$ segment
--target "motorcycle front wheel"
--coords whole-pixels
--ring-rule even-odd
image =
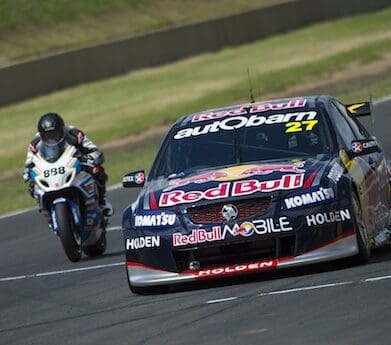
[[[55,205],[55,210],[56,218],[58,225],[58,230],[62,245],[66,254],[70,261],[74,262],[78,262],[81,258],[81,241],[80,236],[77,231],[73,231],[71,217],[67,205],[64,203],[60,203]]]
[[[87,246],[83,248],[83,250],[86,255],[90,257],[93,257],[103,255],[106,249],[106,243],[107,245],[106,236],[106,229],[104,228],[102,232],[102,234],[100,238],[95,245]]]

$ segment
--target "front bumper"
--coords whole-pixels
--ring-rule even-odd
[[[337,237],[328,243],[324,244],[320,247],[299,255],[274,259],[258,261],[255,260],[250,262],[224,266],[225,265],[191,271],[187,269],[178,273],[157,269],[137,262],[127,261],[127,267],[129,282],[132,286],[139,287],[154,286],[175,283],[180,283],[194,281],[202,279],[207,279],[238,275],[291,267],[302,265],[312,264],[353,256],[358,254],[358,247],[355,232],[351,231]]]

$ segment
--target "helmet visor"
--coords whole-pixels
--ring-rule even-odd
[[[64,134],[63,130],[61,129],[58,129],[54,130],[41,132],[41,137],[42,141],[47,142],[45,143],[53,144],[57,143],[63,138]]]

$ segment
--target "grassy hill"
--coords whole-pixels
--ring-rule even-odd
[[[369,97],[378,98],[391,93],[391,7],[382,11],[315,25],[292,32],[236,47],[227,48],[215,53],[204,54],[166,65],[133,72],[116,77],[71,88],[5,107],[0,110],[0,213],[34,205],[25,191],[21,176],[27,144],[36,130],[36,124],[40,115],[48,111],[56,111],[63,115],[66,121],[85,130],[88,136],[104,148],[107,157],[106,168],[110,177],[110,184],[118,183],[122,175],[129,171],[142,167],[148,169],[164,127],[183,114],[212,107],[248,101],[248,84],[247,69],[250,70],[253,87],[257,100],[273,97],[312,93],[328,93],[339,97],[346,102],[361,100]],[[157,131],[152,140],[144,135],[146,131]],[[138,138],[133,144],[129,146],[129,139]]]
[[[249,10],[271,4],[285,1],[287,0],[176,0],[33,0],[0,0],[0,66],[16,60],[24,59],[33,56],[93,44],[170,26],[213,18]]]

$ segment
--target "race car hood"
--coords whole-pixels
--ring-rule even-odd
[[[190,206],[203,205],[235,199],[270,196],[277,200],[283,198],[288,194],[299,189],[306,189],[320,184],[322,178],[329,170],[333,158],[329,155],[318,155],[304,159],[288,160],[279,160],[247,164],[240,164],[220,168],[195,170],[186,175],[182,173],[150,181],[145,187],[139,199],[138,209],[165,209],[171,208],[175,211],[179,211]]]

